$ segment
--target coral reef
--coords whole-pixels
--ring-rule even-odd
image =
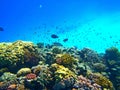
[[[4,67],[9,69],[10,71],[15,72],[22,67],[26,66],[30,67],[34,65],[37,65],[40,59],[39,57],[39,53],[37,52],[37,48],[31,43],[29,42],[17,41],[13,43],[7,43],[9,44],[4,43],[3,45],[3,42],[0,46],[1,46],[0,49],[0,68],[4,68]],[[17,69],[14,69],[15,68]]]
[[[77,90],[102,90],[101,86],[91,80],[86,78],[81,75],[77,77],[77,80],[73,86],[73,88],[75,88]]]
[[[6,81],[16,80],[17,78],[18,77],[14,74],[9,72],[5,72],[0,78],[0,81],[5,81],[8,82]]]
[[[32,72],[37,75],[37,80],[36,78],[37,84],[38,82],[40,86],[43,87],[47,87],[47,85],[50,89],[52,84],[49,84],[52,80],[53,79],[51,75],[53,73],[49,70],[48,65],[38,65],[33,67],[32,68]]]
[[[59,54],[63,51],[58,47],[53,47],[52,52],[55,54]]]
[[[106,70],[107,69],[106,65],[105,65],[101,63],[95,63],[93,66],[96,71],[98,72],[102,72]]]
[[[8,90],[16,90],[17,89],[17,85],[16,84],[12,84],[8,86],[7,89]]]
[[[111,47],[111,48],[106,49],[105,54],[105,58],[111,60],[120,60],[120,54],[119,50],[115,47]]]
[[[1,68],[0,71],[0,77],[4,72],[8,72],[9,71],[8,68]]]
[[[54,87],[53,85],[53,90],[71,90],[75,82],[75,79],[72,77],[66,77],[68,78],[63,78],[62,80],[57,83],[55,83]]]
[[[76,77],[75,73],[70,70],[67,68],[61,65],[54,63],[56,64],[52,64],[51,67],[54,73],[56,83],[57,82],[58,82],[62,80],[64,78],[72,77],[76,78]]]
[[[119,73],[120,69],[120,50],[119,52],[118,48],[114,47],[113,47],[106,49],[106,51],[104,57],[106,61],[108,67],[109,75],[110,78],[113,83],[115,88],[117,89],[115,90],[119,90],[120,88],[120,77],[119,79],[120,75],[120,71]]]
[[[9,90],[7,89],[11,87],[12,89],[11,85],[15,85],[16,86],[17,82],[18,81],[12,80],[11,81],[7,81],[6,83],[6,81],[2,82],[0,82],[0,90]],[[17,87],[14,88],[16,89]]]
[[[98,84],[104,89],[114,90],[114,88],[112,82],[107,78],[101,74],[99,73],[89,73],[88,76],[89,79],[94,81],[94,82]]]
[[[44,43],[39,42],[38,44],[37,42],[37,47],[40,48],[44,48]]]
[[[64,66],[70,69],[72,67],[74,67],[74,64],[77,63],[77,59],[76,59],[69,54],[62,54],[58,56],[56,56],[57,58],[56,59],[56,63]]]
[[[83,48],[79,53],[80,56],[82,60],[82,62],[84,62],[86,66],[90,67],[90,69],[94,72],[101,72],[105,71],[107,67],[106,68],[106,63],[104,59],[102,54],[98,54],[98,53],[88,48]],[[100,66],[99,67],[99,65],[100,65]]]
[[[118,49],[114,47],[110,48],[106,50],[105,54],[99,54],[96,52],[88,48],[83,48],[82,50],[78,50],[77,47],[66,48],[60,45],[60,43],[55,42],[55,43],[51,45],[49,44],[39,43],[35,46],[32,42],[16,41],[17,42],[9,43],[0,43],[0,90],[116,90],[114,89],[119,90],[120,88],[120,53]]]
[[[97,54],[98,53],[88,48],[83,48],[79,53],[81,57],[84,61],[85,62],[95,63],[100,61],[99,55]]]
[[[4,73],[0,78],[0,90],[7,90],[9,86],[10,89],[11,85],[14,85],[12,84],[16,85],[17,83],[17,78],[15,74],[8,72]]]

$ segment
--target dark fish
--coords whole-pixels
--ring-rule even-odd
[[[56,46],[64,46],[62,44],[58,42],[54,42],[53,45]]]
[[[62,40],[64,41],[62,42],[67,42],[68,40],[68,38],[66,38]]]
[[[0,31],[4,31],[5,30],[1,27],[0,26]]]
[[[53,34],[50,36],[55,39],[55,38],[59,38],[57,35]]]

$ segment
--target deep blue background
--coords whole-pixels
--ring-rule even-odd
[[[94,27],[95,31],[98,31],[98,26],[92,24],[96,24],[96,22],[101,23],[105,22],[108,23],[111,18],[110,22],[114,23],[113,24],[117,22],[117,28],[118,26],[120,21],[120,17],[116,18],[116,14],[118,16],[120,16],[115,13],[120,13],[120,0],[0,0],[0,27],[4,27],[4,31],[0,31],[0,42],[12,41],[19,40],[24,40],[28,41],[39,42],[43,41],[47,43],[56,42],[60,42],[64,44],[62,41],[64,38],[69,37],[70,42],[67,43],[66,46],[77,46],[78,42],[76,41],[82,40],[82,42],[80,43],[82,47],[86,46],[97,49],[100,47],[96,47],[97,46],[92,43],[91,45],[88,41],[94,41],[95,43],[98,41],[98,43],[97,44],[100,44],[103,39],[103,37],[109,40],[107,44],[114,46],[114,45],[119,46],[119,41],[117,45],[113,43],[114,39],[112,41],[108,39],[109,35],[107,38],[104,34],[98,38],[102,40],[99,40],[95,41],[90,38],[94,39],[96,37],[92,37],[92,33],[91,32],[87,38],[88,40],[84,40],[84,35],[88,36],[87,35],[86,32],[90,32],[85,30],[86,29],[79,29],[79,28],[84,26],[87,28],[93,28]],[[57,34],[60,36],[59,40],[54,40],[49,36],[53,33]],[[111,26],[111,23],[105,26],[103,24],[102,29],[103,31],[107,30],[106,27]],[[82,34],[79,38],[76,34],[74,35],[74,32],[78,32],[78,33],[82,32]],[[89,26],[85,24],[91,22],[95,20],[97,20],[95,23],[90,23],[90,24]],[[113,32],[118,32],[120,28],[118,28],[112,31]],[[104,19],[102,20],[103,22],[98,21],[102,19],[98,19],[100,18]],[[117,35],[117,41],[120,39]],[[108,20],[105,20],[106,17],[110,17],[106,19]],[[116,27],[114,24],[113,28]],[[74,44],[73,43],[72,39],[73,41],[74,38]],[[106,42],[105,40],[104,45]],[[107,46],[103,48],[105,48],[108,46],[106,45]],[[115,36],[115,34],[112,35]],[[101,30],[100,28],[99,31]],[[85,43],[83,42],[86,41]],[[102,45],[101,48],[103,47]]]

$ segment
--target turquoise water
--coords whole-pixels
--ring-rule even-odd
[[[69,47],[75,46],[79,48],[80,49],[84,47],[88,47],[99,52],[104,52],[106,48],[108,48],[112,46],[116,46],[118,49],[120,46],[120,35],[119,37],[120,29],[120,7],[119,5],[120,1],[118,0],[0,0],[0,27],[3,27],[4,31],[0,31],[0,42],[10,42],[18,40],[31,41],[35,43],[40,42],[48,43],[59,42],[63,44],[64,46]],[[59,38],[55,39],[51,38],[51,34],[55,34],[59,36]],[[68,41],[64,42],[62,40],[68,37]]]

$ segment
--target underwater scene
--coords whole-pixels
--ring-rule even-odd
[[[120,0],[0,0],[0,90],[120,90]]]

